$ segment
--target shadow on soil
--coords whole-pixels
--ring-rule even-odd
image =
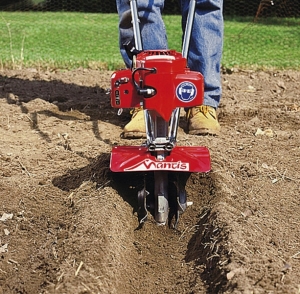
[[[200,218],[200,220],[197,224],[199,230],[193,235],[188,244],[185,260],[187,262],[194,262],[196,271],[199,271],[202,281],[207,285],[207,293],[224,293],[228,288],[228,282],[224,268],[222,266],[222,261],[228,259],[229,255],[225,246],[227,238],[226,233],[223,228],[216,226],[217,214],[207,209]],[[194,281],[195,285],[196,281]]]
[[[74,189],[78,188],[86,181],[91,181],[96,183],[96,188],[101,188],[105,186],[110,186],[115,189],[122,198],[132,206],[134,212],[136,212],[138,208],[137,203],[137,192],[142,189],[144,179],[143,174],[137,172],[125,173],[114,173],[110,171],[110,153],[103,153],[94,159],[90,159],[90,164],[84,167],[72,170],[67,173],[57,177],[53,178],[52,183],[55,186],[64,191],[70,191]]]
[[[93,122],[93,131],[96,138],[100,140],[98,125],[98,120],[103,121],[109,120],[109,122],[118,126],[126,124],[130,119],[129,111],[125,111],[122,116],[117,116],[117,110],[112,108],[110,104],[110,98],[106,90],[98,86],[82,86],[72,83],[65,83],[59,80],[51,80],[47,81],[38,79],[32,80],[4,76],[0,74],[0,88],[5,97],[8,104],[17,104],[25,115],[30,112],[25,104],[38,98],[57,106],[58,110],[57,114],[53,111],[43,111],[40,113],[48,116],[53,116],[63,120],[89,120]],[[36,118],[31,113],[32,128],[39,131],[39,127]],[[48,141],[49,139],[46,134],[39,132],[42,138]],[[35,115],[39,114],[38,110]]]
[[[96,183],[98,188],[105,186],[109,184],[111,180],[111,172],[109,168],[110,154],[106,153],[102,153],[102,154],[95,158],[90,160],[90,164],[84,167],[72,170],[71,170],[66,174],[56,177],[52,181],[53,185],[64,191],[70,191],[79,187],[83,182],[87,181],[91,181]]]
[[[224,293],[235,285],[229,285],[226,275],[226,266],[230,261],[230,255],[226,246],[228,237],[228,233],[226,229],[226,225],[219,220],[217,207],[222,193],[214,174],[203,174],[193,173],[187,184],[187,193],[197,202],[193,205],[198,205],[196,211],[197,215],[191,215],[195,220],[194,231],[187,244],[187,250],[185,254],[185,263],[192,263],[195,274],[194,279],[190,283],[196,287],[199,277],[206,286],[206,293]]]

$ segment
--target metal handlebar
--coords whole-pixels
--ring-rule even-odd
[[[134,32],[135,48],[138,50],[143,50],[142,46],[141,35],[139,26],[139,22],[137,4],[137,0],[130,0],[130,4],[132,17],[133,31]]]
[[[189,6],[189,8],[187,20],[184,37],[183,42],[182,52],[182,56],[187,59],[188,55],[189,46],[191,37],[191,33],[194,20],[195,10],[196,4],[196,0],[191,0]]]
[[[182,53],[183,58],[187,58],[191,36],[191,32],[192,30],[195,12],[196,2],[196,0],[191,0],[189,6],[188,16],[183,40]],[[132,19],[133,30],[134,34],[135,46],[136,49],[142,51],[143,49],[141,38],[141,34],[139,25],[140,21],[139,21],[137,5],[137,0],[129,0],[131,9]]]

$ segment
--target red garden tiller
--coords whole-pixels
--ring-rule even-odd
[[[120,70],[113,73],[111,77],[111,105],[115,108],[134,108],[143,107],[146,130],[146,141],[140,146],[116,146],[112,148],[110,167],[113,172],[140,172],[146,175],[150,172],[154,173],[153,189],[147,189],[146,183],[143,189],[138,192],[139,220],[141,224],[145,222],[148,214],[148,209],[152,206],[148,202],[149,190],[153,190],[154,206],[154,217],[157,224],[162,225],[170,223],[175,216],[175,228],[177,227],[180,214],[184,212],[188,205],[185,187],[189,175],[193,172],[210,172],[210,156],[209,151],[206,147],[178,146],[176,140],[181,108],[189,108],[203,104],[204,82],[203,77],[199,72],[191,71],[187,66],[187,56],[195,10],[195,0],[190,1],[188,17],[183,43],[182,53],[171,50],[143,50],[139,25],[138,12],[136,0],[130,0],[132,21],[134,34],[135,46],[130,52],[133,61],[132,68]]]

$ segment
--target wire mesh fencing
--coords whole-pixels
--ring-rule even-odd
[[[123,62],[119,53],[118,36],[118,17],[116,11],[116,5],[115,0],[1,0],[0,5],[0,67],[17,66],[37,66],[73,68],[79,66],[93,68],[113,69],[123,66]],[[224,0],[223,10],[225,22],[225,31],[223,57],[222,65],[227,68],[235,67],[252,68],[289,68],[300,69],[300,55],[299,51],[300,41],[300,0]],[[181,18],[178,0],[166,0],[163,15],[167,31],[170,48],[181,51]]]

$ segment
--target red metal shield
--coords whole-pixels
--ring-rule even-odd
[[[149,171],[157,171],[192,172],[209,172],[211,168],[209,150],[205,147],[194,147],[190,146],[174,147],[168,156],[162,161],[157,160],[147,149],[146,147],[132,146],[117,146],[112,149],[110,164],[110,167],[113,172],[133,172],[140,171],[144,172]]]

